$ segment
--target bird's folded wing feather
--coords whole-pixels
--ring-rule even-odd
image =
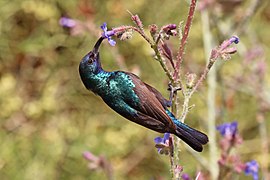
[[[163,106],[165,108],[169,107],[171,105],[167,105],[170,104],[170,101],[163,97],[161,93],[157,90],[151,86],[146,83],[144,83],[151,92],[153,93]]]
[[[143,82],[135,75],[131,73],[128,73],[131,79],[135,86],[133,89],[140,101],[140,105],[133,108],[140,112],[142,114],[144,114],[160,121],[172,128],[176,129],[175,125],[171,119],[167,114],[165,110],[163,105],[153,92],[149,90],[149,87],[153,88],[151,86],[147,85]],[[162,95],[156,90],[160,95],[162,98]]]

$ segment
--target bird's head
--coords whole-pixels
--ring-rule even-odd
[[[99,70],[101,70],[101,67],[99,53],[99,48],[104,38],[102,37],[100,37],[96,43],[92,51],[91,51],[83,57],[81,61],[79,66],[79,70],[81,77],[85,74],[91,75],[89,74],[94,74],[98,73]]]

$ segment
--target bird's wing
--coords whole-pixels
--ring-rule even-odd
[[[133,90],[138,97],[139,99],[139,105],[135,105],[134,103],[131,103],[127,102],[128,104],[132,106],[133,105],[132,109],[133,108],[140,112],[141,115],[149,116],[162,122],[166,125],[167,125],[171,128],[176,129],[176,126],[166,112],[164,107],[162,103],[158,97],[157,99],[156,93],[153,93],[153,91],[149,90],[149,86],[153,89],[155,89],[148,85],[147,85],[143,82],[135,75],[131,73],[127,73],[131,79],[135,86]],[[156,90],[154,90],[160,94],[158,96],[163,98],[161,94]],[[129,99],[126,100],[129,101]]]
[[[163,97],[161,93],[157,90],[151,86],[146,83],[144,83],[151,92],[153,93],[163,106],[165,108],[172,106],[170,105],[170,101]]]

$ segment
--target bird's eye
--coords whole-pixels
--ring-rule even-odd
[[[93,63],[93,59],[91,58],[89,58],[88,63],[91,64]]]
[[[89,56],[88,63],[91,64],[94,62],[95,56],[94,54],[90,54]]]

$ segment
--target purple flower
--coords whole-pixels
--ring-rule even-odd
[[[238,44],[240,40],[239,41],[239,37],[238,37],[234,35],[235,36],[233,36],[228,40],[232,43]]]
[[[169,24],[164,26],[161,28],[161,29],[166,32],[170,30],[173,30],[177,28],[177,25],[175,24]]]
[[[237,129],[238,125],[237,122],[233,122],[231,123],[225,123],[221,125],[217,126],[217,128],[216,128],[220,133],[222,136],[229,137],[234,137],[236,135],[238,128]]]
[[[159,137],[156,137],[154,140],[156,144],[155,147],[157,148],[158,152],[158,153],[168,155],[170,151],[169,144],[170,133],[164,133],[164,137],[163,138]]]
[[[168,40],[170,37],[171,36],[175,36],[177,35],[177,31],[175,29],[178,27],[174,24],[170,24],[163,26],[161,29],[162,32],[164,32],[163,34],[164,38]]]
[[[247,175],[251,175],[253,176],[253,180],[258,180],[259,178],[258,174],[259,168],[259,167],[258,163],[254,160],[251,161],[246,163],[245,174]]]
[[[221,125],[217,126],[216,130],[217,129],[219,131],[223,138],[220,141],[220,147],[223,152],[226,152],[230,150],[230,148],[231,148],[242,143],[243,140],[242,139],[238,132],[238,123],[236,122],[232,122],[230,123],[225,123]]]
[[[191,179],[187,173],[183,173],[181,177],[183,180],[190,180]]]
[[[75,27],[77,23],[74,19],[69,18],[65,17],[61,17],[59,20],[59,24],[64,27],[71,28]]]
[[[238,37],[236,36],[232,36],[231,38],[224,41],[222,43],[218,48],[212,50],[210,59],[216,59],[220,57],[221,58],[225,60],[227,60],[231,58],[231,56],[229,55],[236,53],[237,51],[238,50],[234,47],[230,47],[233,43],[237,44],[240,41]]]
[[[107,38],[109,43],[111,46],[115,46],[116,42],[110,37],[114,35],[115,35],[115,31],[114,30],[108,31],[107,30],[107,25],[105,21],[102,26],[100,26],[103,31],[102,36],[103,38]]]

